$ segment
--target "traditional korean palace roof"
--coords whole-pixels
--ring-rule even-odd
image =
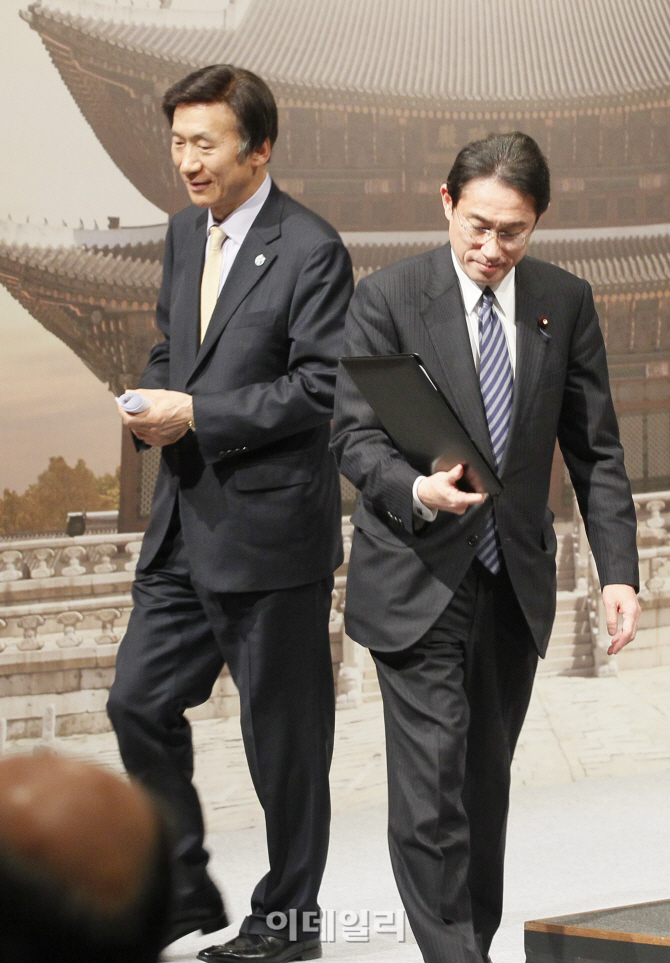
[[[161,225],[156,242],[156,228],[102,232],[0,222],[0,283],[47,329],[73,350],[94,374],[117,394],[136,382],[145,364],[150,348],[159,338],[153,318],[161,274],[161,258],[165,226]],[[137,236],[136,244],[128,246],[127,236]],[[115,247],[118,238],[126,243]],[[111,235],[105,246],[104,234]]]
[[[120,228],[111,230],[56,228],[0,222],[0,282],[39,322],[73,350],[96,376],[117,394],[138,380],[152,345],[161,337],[155,328],[154,311],[160,283],[164,225],[142,228]],[[666,304],[670,296],[670,224],[625,229],[557,230],[536,231],[530,246],[530,254],[552,261],[591,281],[600,308],[617,301]],[[446,232],[344,233],[343,238],[351,254],[356,280],[387,264],[443,244],[447,238]],[[650,339],[649,332],[660,331],[655,315],[635,324],[635,338],[625,333],[632,330],[628,314],[616,324],[625,331],[622,337],[605,321],[608,349],[629,355],[662,348],[666,334]],[[623,341],[627,347],[614,347]]]
[[[105,71],[126,51],[133,56],[136,79],[151,79],[151,74],[181,76],[188,68],[218,62],[236,62],[261,73],[283,97],[384,104],[391,98],[397,107],[503,110],[592,107],[595,100],[602,104],[665,104],[670,96],[670,6],[667,0],[322,0],[222,0],[217,10],[195,12],[78,0],[39,0],[23,15],[48,43],[63,28],[80,35],[87,57],[96,56]]]
[[[157,288],[160,283],[162,251],[166,225],[146,228],[105,231],[26,225],[0,221],[0,280],[4,285],[7,272],[14,274],[20,270],[23,275],[48,286],[49,279],[67,284],[74,301],[78,295],[107,294],[112,290],[117,301],[131,296],[133,301],[147,301],[150,307],[155,304]],[[138,256],[144,247],[150,251],[149,257]],[[10,264],[15,266],[14,270],[9,269]]]
[[[36,227],[0,221],[0,281],[17,297],[17,284],[45,289],[56,285],[67,291],[73,302],[91,297],[113,299],[115,304],[133,304],[145,311],[153,308],[160,282],[163,241],[166,225],[109,230]],[[597,294],[666,289],[670,284],[670,224],[624,228],[597,228],[535,231],[529,249],[531,255],[554,263],[588,280]],[[435,248],[447,241],[447,232],[352,232],[342,234],[359,277],[406,257]]]
[[[666,289],[670,286],[670,224],[656,224],[648,226],[553,230],[536,230],[529,246],[529,254],[554,263],[589,281],[598,295]],[[448,240],[446,232],[352,232],[341,235],[351,254],[355,268],[360,276],[409,256],[435,248]]]
[[[556,263],[570,272],[587,279],[597,292],[661,288],[667,288],[670,281],[670,224],[632,227],[627,229],[607,228],[593,228],[587,231],[575,230],[538,231],[530,246],[530,253],[539,258]]]

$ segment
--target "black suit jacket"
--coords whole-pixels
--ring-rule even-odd
[[[203,341],[199,346],[200,285],[206,246],[207,211],[192,206],[173,217],[167,235],[163,279],[157,307],[157,322],[166,339],[154,347],[139,386],[177,390],[193,395],[195,430],[163,450],[149,525],[137,568],[143,572],[157,555],[178,499],[182,531],[194,579],[215,592],[265,591],[304,584],[326,577],[342,562],[339,477],[328,443],[336,372],[346,309],[353,287],[350,258],[337,233],[331,226],[274,186],[239,251],[222,290]]]
[[[602,583],[638,584],[635,515],[610,393],[604,345],[589,284],[553,265],[525,256],[516,268],[517,360],[510,430],[500,474],[505,490],[494,502],[496,522],[509,575],[541,656],[545,652],[555,613],[556,578],[554,520],[547,506],[553,453],[557,436],[573,482]],[[347,633],[362,644],[383,651],[407,647],[423,635],[446,607],[472,561],[485,520],[482,508],[471,508],[462,516],[440,511],[436,521],[417,530],[412,511],[412,485],[418,473],[395,448],[343,369],[339,370],[333,445],[342,472],[363,493],[352,520],[356,525],[348,576],[346,616]],[[457,411],[478,446],[495,464],[465,319],[465,310],[449,246],[397,263],[361,281],[351,302],[345,333],[344,355],[359,355],[416,352]],[[547,317],[546,330],[537,322]]]

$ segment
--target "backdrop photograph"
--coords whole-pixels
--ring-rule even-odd
[[[494,963],[521,961],[524,921],[670,897],[649,867],[669,839],[657,839],[662,792],[670,786],[670,154],[670,11],[666,0],[11,0],[0,8],[3,150],[0,156],[0,373],[4,411],[0,468],[0,755],[49,747],[122,769],[105,707],[132,605],[130,593],[158,473],[160,448],[137,452],[128,429],[122,429],[115,397],[138,384],[153,345],[161,338],[155,319],[168,221],[189,204],[186,189],[170,157],[170,128],[160,106],[165,90],[185,75],[208,64],[230,63],[253,70],[269,84],[279,108],[279,132],[268,171],[277,186],[336,227],[352,260],[355,283],[396,261],[437,249],[449,240],[440,189],[460,148],[491,133],[522,131],[539,143],[551,170],[551,203],[531,237],[528,253],[589,281],[606,346],[610,384],[637,514],[642,616],[636,641],[611,658],[597,572],[560,450],[554,455],[549,502],[558,544],[558,614],[513,764],[515,809],[510,818],[510,845],[522,855],[508,867],[510,898]],[[380,690],[372,658],[345,634],[343,617],[357,490],[341,475],[344,562],[336,572],[329,629],[337,705],[336,745],[332,776],[337,874],[325,878],[335,927],[323,953],[344,960],[420,960],[412,934],[376,927],[374,913],[401,907],[384,848],[385,762]],[[237,690],[225,668],[206,703],[189,710],[197,748],[197,776],[217,866],[232,834],[242,833],[250,865],[263,858],[257,830],[263,821],[242,753]],[[538,897],[528,869],[536,859],[522,828],[528,825],[547,860],[580,848]],[[638,838],[610,815],[599,825],[597,813],[619,798],[648,812]],[[355,940],[336,914],[368,905],[367,936]],[[171,950],[168,959],[187,960],[204,945],[191,937]],[[537,815],[544,806],[561,812],[555,831]],[[351,838],[363,855],[360,871],[353,862]],[[344,873],[359,877],[350,896]]]

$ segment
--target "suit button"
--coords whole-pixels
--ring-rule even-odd
[[[476,535],[471,535],[468,539],[468,544],[472,547],[473,547],[479,542],[480,536],[475,534]]]

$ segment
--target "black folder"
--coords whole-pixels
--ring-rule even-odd
[[[415,354],[399,354],[341,358],[342,364],[394,443],[414,468],[426,475],[432,474],[440,462],[440,469],[449,470],[459,463],[464,465],[464,474],[457,486],[463,490],[499,495],[503,487],[495,471],[470,437],[450,404],[428,373],[419,356]]]

